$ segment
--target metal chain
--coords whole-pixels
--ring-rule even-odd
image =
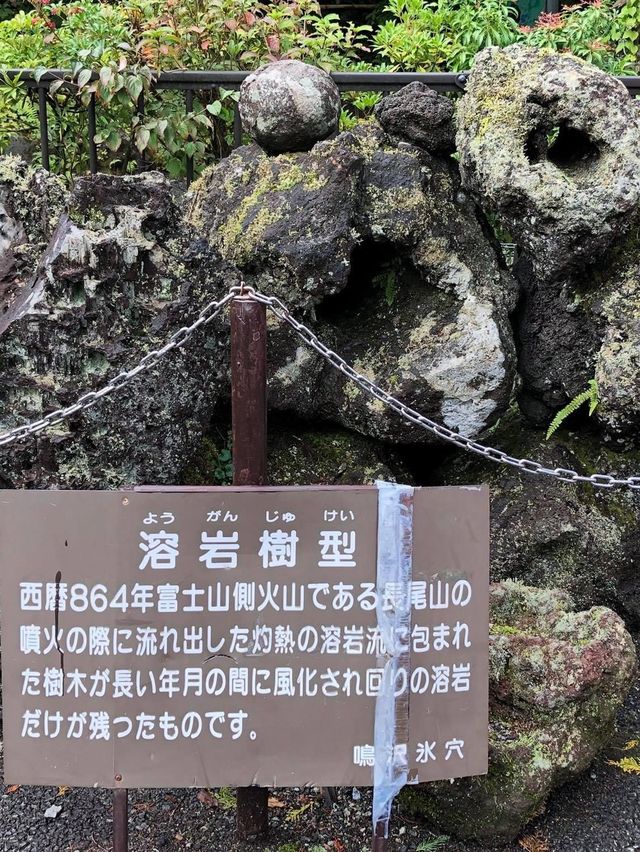
[[[82,394],[75,403],[67,407],[58,409],[48,414],[39,420],[20,426],[0,435],[0,448],[36,434],[61,422],[75,414],[92,406],[101,399],[124,387],[137,376],[152,367],[170,352],[183,346],[199,328],[212,321],[230,301],[245,288],[238,286],[232,288],[221,300],[209,302],[200,312],[196,320],[189,326],[182,327],[171,335],[165,345],[158,349],[148,352],[135,367],[121,372],[100,389]]]
[[[431,420],[400,401],[349,365],[346,361],[320,341],[313,331],[295,318],[283,302],[276,297],[267,296],[243,284],[231,288],[221,300],[208,303],[202,310],[195,322],[176,331],[162,348],[147,353],[135,367],[120,373],[99,390],[85,393],[71,406],[54,411],[37,421],[20,426],[0,435],[0,446],[4,446],[38,433],[93,405],[102,398],[123,387],[140,374],[153,366],[172,350],[182,347],[197,329],[209,323],[233,299],[239,296],[252,299],[265,305],[282,321],[291,327],[302,340],[365,392],[396,412],[405,419],[438,437],[460,448],[477,454],[492,461],[512,466],[527,473],[550,476],[562,481],[586,483],[599,488],[625,487],[640,491],[640,476],[621,477],[610,474],[583,475],[572,469],[546,467],[542,464],[525,458],[513,457],[502,451],[479,443]]]
[[[609,474],[582,475],[578,471],[561,468],[550,468],[529,459],[513,457],[502,451],[479,443],[431,420],[405,404],[378,386],[365,376],[358,372],[336,353],[323,344],[311,330],[292,316],[288,309],[278,298],[266,296],[250,288],[246,288],[249,295],[256,300],[264,304],[281,320],[293,328],[297,335],[334,367],[369,395],[377,399],[407,420],[425,429],[436,436],[465,450],[473,452],[495,462],[510,465],[528,473],[550,476],[562,481],[571,482],[583,482],[599,488],[627,487],[636,490],[640,490],[640,476],[620,477]]]

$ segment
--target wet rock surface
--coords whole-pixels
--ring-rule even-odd
[[[351,147],[330,142],[316,147],[309,153],[269,157],[256,146],[241,147],[216,166],[207,170],[193,188],[187,220],[219,252],[242,270],[248,282],[269,293],[285,298],[292,307],[310,307],[324,297],[345,288],[348,277],[350,256],[358,237],[353,231],[357,186],[361,171],[361,159]]]
[[[0,299],[2,303],[2,312],[0,316],[0,332],[6,323],[4,317],[17,293],[24,285],[26,280],[32,273],[56,226],[65,202],[66,194],[63,184],[58,178],[40,169],[36,170],[29,168],[23,160],[15,156],[0,157]]]
[[[425,413],[468,435],[479,435],[501,414],[511,396],[514,380],[514,350],[508,313],[515,307],[516,289],[473,202],[461,191],[455,165],[412,146],[390,144],[381,130],[371,126],[318,145],[309,153],[269,158],[243,148],[201,178],[194,190],[190,221],[204,232],[213,246],[240,266],[248,282],[306,309],[309,323],[360,371]],[[429,440],[424,430],[408,426],[319,361],[318,356],[285,334],[272,346],[270,404],[278,410],[290,410],[303,417],[330,420],[375,438],[404,443]]]
[[[584,771],[612,735],[616,715],[630,689],[636,666],[635,648],[621,618],[602,606],[576,613],[570,596],[557,591],[534,589],[509,581],[492,587],[490,602],[490,755],[488,776],[407,788],[402,795],[406,808],[428,816],[436,825],[457,836],[489,843],[512,841],[531,818],[539,814],[551,789]]]
[[[480,199],[481,203],[493,209],[531,257],[534,267],[545,277],[593,260],[625,231],[640,202],[640,119],[624,84],[577,58],[515,45],[505,49],[489,48],[479,54],[458,111],[457,145],[464,185]]]
[[[285,152],[308,150],[317,142],[325,139],[337,131],[341,107],[339,91],[328,73],[321,69],[296,60],[282,60],[267,65],[247,77],[241,86],[239,106],[243,130],[266,151],[273,154]]]
[[[454,106],[452,100],[439,95],[427,86],[419,82],[414,82],[383,98],[376,107],[375,114],[378,121],[385,131],[389,134],[424,148],[434,154],[447,154],[455,151],[455,137]]]
[[[336,485],[372,485],[378,480],[412,484],[412,477],[401,457],[386,445],[375,442],[354,433],[338,429],[310,429],[301,424],[294,428],[277,419],[272,421],[268,451],[270,480],[283,485],[331,484]]]
[[[0,339],[0,357],[4,366],[0,379],[0,421],[4,431],[71,403],[85,390],[98,388],[123,369],[133,367],[144,354],[161,344],[183,324],[194,320],[205,303],[233,283],[233,273],[205,246],[191,245],[179,226],[179,207],[165,178],[152,174],[135,178],[100,176],[78,180],[37,268],[16,287],[3,318],[6,327]],[[195,346],[175,353],[105,401],[45,432],[39,438],[4,449],[0,459],[0,477],[9,487],[111,487],[148,482],[174,482],[206,428],[217,399],[216,382],[224,383],[227,337],[219,325],[200,332]],[[205,374],[214,380],[205,386],[201,380]]]
[[[442,465],[435,476],[438,484],[482,483],[489,485],[491,496],[491,573],[494,580],[514,578],[532,585],[567,590],[581,607],[603,604],[615,607],[633,624],[640,623],[640,583],[638,579],[638,519],[640,515],[640,496],[629,490],[595,489],[589,486],[561,482],[546,476],[535,476],[468,455],[458,455]],[[517,457],[536,460],[551,468],[573,469],[585,475],[611,469],[625,477],[640,469],[639,451],[617,452],[603,444],[597,435],[562,431],[546,442],[543,432],[534,429],[513,412],[497,426],[487,441]]]
[[[640,125],[637,108],[619,82],[580,60],[515,46],[505,50],[490,49],[481,53],[458,111],[458,143],[463,183],[486,209],[493,209],[519,246],[519,258],[514,270],[522,291],[515,326],[523,387],[520,399],[524,413],[536,425],[548,424],[554,413],[586,388],[590,379],[597,379],[601,400],[596,416],[606,434],[618,441],[637,437],[640,429],[639,407],[630,402],[640,389],[637,318],[640,289],[638,250],[640,230]]]

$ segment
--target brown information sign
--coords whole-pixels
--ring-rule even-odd
[[[322,488],[151,489],[128,492],[0,491],[0,537],[5,778],[12,783],[115,787],[366,785],[372,783],[376,706],[388,655],[378,617],[393,610],[403,592],[412,597],[408,665],[398,681],[409,697],[409,736],[405,746],[410,783],[485,773],[487,768],[488,600],[489,525],[488,491],[476,488],[415,489],[413,497],[413,557],[410,583],[380,582],[377,565],[378,491],[374,487]]]

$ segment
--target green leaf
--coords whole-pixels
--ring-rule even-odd
[[[128,76],[125,85],[127,91],[131,97],[133,101],[137,103],[139,97],[143,90],[143,84],[141,78],[134,76]]]
[[[55,81],[50,85],[49,90],[49,95],[54,95],[63,86],[65,81],[61,79]]]
[[[449,836],[441,835],[430,840],[424,841],[418,846],[416,852],[434,852],[443,848],[449,839]]]
[[[166,166],[168,172],[171,177],[176,178],[180,176],[183,172],[184,168],[184,163],[182,160],[175,157],[172,157],[167,161]]]
[[[111,130],[105,140],[104,139],[106,145],[111,151],[116,152],[119,148],[122,141],[120,135],[117,130]]]
[[[138,150],[142,153],[148,145],[150,137],[150,130],[146,127],[141,127],[136,131],[135,138],[135,143]]]
[[[106,66],[100,69],[99,76],[100,81],[103,87],[108,87],[113,78],[113,71],[110,67]]]
[[[588,403],[589,417],[594,413],[599,403],[599,392],[597,383],[595,379],[591,379],[588,384],[588,388],[574,397],[571,401],[556,414],[548,428],[546,436],[547,440],[557,431],[565,420],[579,409],[583,404]]]
[[[90,80],[92,75],[92,70],[88,68],[84,68],[79,74],[77,79],[77,83],[79,88],[83,88]]]
[[[206,106],[206,110],[211,114],[215,116],[219,116],[222,108],[222,104],[218,99],[216,101]]]

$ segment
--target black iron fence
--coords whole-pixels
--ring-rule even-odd
[[[468,73],[435,72],[431,73],[409,72],[333,72],[331,75],[341,93],[370,91],[383,93],[397,90],[411,82],[418,81],[439,92],[460,93],[465,89]],[[251,72],[243,71],[172,71],[160,73],[153,83],[152,92],[169,91],[178,91],[184,94],[186,114],[193,111],[194,93],[222,89],[238,90],[242,82]],[[62,79],[72,79],[71,71],[61,69],[53,69],[36,78],[32,70],[24,69],[4,71],[5,80],[12,82],[19,81],[28,89],[37,91],[41,159],[45,169],[50,169],[48,104],[49,90],[53,83]],[[95,141],[97,100],[94,94],[87,107],[87,139],[90,172],[98,172],[98,147]],[[233,148],[242,144],[242,129],[237,104],[234,105]],[[619,77],[633,96],[640,96],[640,76]],[[194,173],[194,156],[185,155],[187,182],[191,183]],[[142,119],[145,114],[145,101],[148,95],[141,93],[137,103],[137,113]],[[96,72],[92,79],[99,79]]]

